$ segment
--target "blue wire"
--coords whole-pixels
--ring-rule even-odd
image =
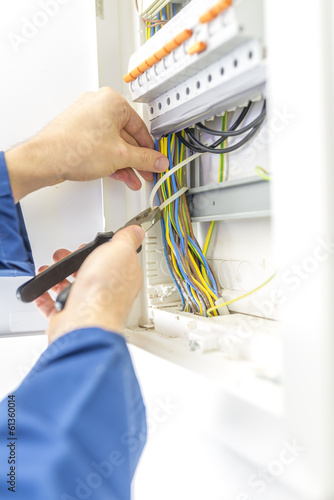
[[[162,19],[165,20],[166,20],[166,11],[165,6],[162,10]]]
[[[197,302],[191,290],[192,289],[200,293],[197,287],[192,284],[189,279],[187,275],[183,270],[183,268],[177,247],[173,236],[172,229],[172,225],[170,219],[169,221],[170,236],[174,251],[179,267],[180,272],[181,272],[183,277],[186,282],[191,288],[190,290],[187,285],[187,288],[195,303]],[[182,254],[185,255],[185,241],[180,227],[178,218],[179,198],[175,199],[175,208],[174,217],[180,242],[181,250]],[[172,153],[171,146],[171,135],[169,135],[167,143],[168,147],[168,156],[171,168],[173,165]],[[175,178],[175,174],[172,174],[171,179],[172,179],[173,189],[176,194],[177,191],[177,187]]]
[[[201,257],[206,270],[211,282],[215,288],[214,289],[208,284],[211,291],[217,295],[218,293],[217,287],[211,271],[207,263],[207,261],[198,245],[193,240],[189,235],[189,240],[194,246]],[[174,217],[180,239],[182,253],[185,254],[185,242],[179,223],[178,215],[179,205],[179,197],[175,201],[175,217]],[[168,153],[169,161],[171,166],[173,165],[171,145],[171,135],[168,135]],[[177,192],[177,188],[175,178],[175,174],[171,175],[173,186],[174,192]]]
[[[174,3],[172,4],[173,8],[173,16],[177,15],[176,14],[176,4]]]
[[[162,236],[164,252],[165,258],[167,265],[169,271],[175,286],[178,291],[179,294],[182,302],[182,310],[186,309],[185,308],[185,302],[181,289],[178,284],[173,274],[168,257],[167,251],[167,247],[166,232],[163,217],[161,217],[161,224]],[[154,180],[156,184],[158,177],[156,173],[154,173]],[[158,147],[157,140],[156,143],[156,150]]]
[[[199,254],[202,260],[207,273],[210,279],[211,283],[211,286],[213,283],[214,288],[212,288],[208,283],[209,289],[217,295],[219,295],[218,291],[217,286],[215,283],[215,281],[211,271],[207,263],[206,257],[204,255],[199,247],[193,239],[189,236],[188,237],[189,241],[191,242]]]
[[[196,303],[196,300],[191,289],[197,290],[191,282],[185,271],[183,269],[179,251],[176,245],[173,234],[171,221],[169,217],[168,221],[170,237],[171,242],[178,265],[183,278],[186,283],[187,288],[195,303]]]
[[[172,248],[178,264],[180,272],[184,281],[189,294],[196,304],[197,303],[192,290],[200,291],[190,282],[189,278],[183,269],[180,254],[174,238],[172,225],[170,217],[168,219],[168,223]],[[185,300],[181,290],[173,274],[170,263],[168,258],[165,222],[162,217],[161,223],[164,252],[165,257],[170,274],[181,298],[183,310],[185,307]],[[219,294],[211,271],[201,250],[188,234],[188,238],[200,256],[212,284],[214,284],[214,289],[208,284],[211,291],[217,295]],[[180,242],[182,254],[185,254],[185,242],[179,223],[178,217],[179,199],[175,199],[175,217],[174,217]],[[171,168],[173,164],[171,142],[171,134],[168,137],[168,156]],[[173,189],[174,192],[177,192],[177,187],[175,177],[175,173],[171,177]],[[158,141],[155,139],[155,149],[158,150]],[[154,174],[154,179],[156,184],[158,178],[157,174]]]
[[[185,243],[179,223],[178,217],[179,205],[179,199],[178,197],[175,201],[175,206],[174,217],[177,228],[177,230],[179,234],[181,246],[182,253],[185,254]],[[173,166],[172,152],[171,147],[171,135],[169,135],[168,138],[168,157],[170,164],[170,166]],[[171,178],[173,186],[174,193],[178,192],[177,191],[177,187],[175,178],[175,174],[172,174]]]

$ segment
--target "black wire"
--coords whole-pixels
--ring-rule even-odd
[[[189,128],[184,129],[188,136],[189,141],[184,138],[180,132],[176,134],[179,139],[186,147],[195,152],[201,153],[202,152],[207,152],[215,154],[224,154],[232,152],[238,149],[248,142],[257,132],[261,126],[266,116],[266,101],[264,101],[263,107],[260,115],[250,124],[248,126],[238,130],[237,133],[234,133],[235,129],[238,127],[250,110],[252,103],[249,103],[247,107],[245,107],[239,117],[225,134],[229,134],[234,136],[243,133],[251,128],[253,128],[249,134],[236,144],[228,148],[220,149],[215,149],[220,145],[226,141],[228,137],[221,137],[211,145],[207,146],[200,142],[194,135]],[[242,133],[238,131],[242,129]]]
[[[259,124],[263,121],[266,115],[266,100],[264,100],[263,106],[260,115],[254,120],[246,126],[240,129],[236,130],[231,128],[227,131],[222,131],[211,129],[205,126],[200,122],[195,125],[200,128],[209,134],[228,138],[226,137],[241,135]]]
[[[252,106],[252,102],[249,102],[247,106],[243,109],[241,113],[235,122],[228,131],[234,131],[242,122],[246,117]],[[202,152],[202,150],[192,145],[192,147],[189,147],[189,143],[184,139],[181,133],[182,132],[177,132],[176,135],[183,144],[187,147],[193,151],[198,152]],[[225,140],[221,141],[217,145],[221,144],[221,143]]]
[[[180,141],[187,147],[193,151],[202,153],[207,152],[214,154],[224,154],[229,153],[235,151],[244,145],[257,133],[261,126],[261,124],[256,127],[245,137],[236,144],[227,148],[221,149],[215,149],[202,145],[201,148],[196,147],[191,144],[181,136],[177,135]]]
[[[234,131],[242,122],[246,117],[252,106],[252,102],[249,102],[247,106],[244,108],[235,122],[230,128],[229,131]],[[183,144],[190,149],[195,152],[203,152],[202,149],[201,149],[190,143],[185,139],[183,137],[180,131],[176,135]],[[215,147],[218,145],[222,144],[226,139],[221,139],[215,143],[210,147]]]

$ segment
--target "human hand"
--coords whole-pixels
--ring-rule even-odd
[[[153,149],[154,143],[144,123],[123,97],[110,88],[106,87],[96,92],[86,92],[69,108],[48,125],[32,139],[6,152],[5,155],[14,198],[16,202],[31,192],[46,186],[57,184],[66,180],[85,181],[110,176],[125,182],[129,188],[136,190],[141,187],[141,183],[134,170],[140,173],[145,180],[153,181],[153,172],[161,172],[168,168],[169,163],[166,157]]]
[[[97,327],[121,333],[133,303],[140,290],[142,281],[142,274],[138,259],[137,251],[143,240],[145,234],[141,226],[130,226],[117,232],[109,243],[102,244],[90,254],[84,262],[79,270],[64,309],[58,313],[54,307],[54,303],[49,294],[45,294],[34,301],[38,307],[50,320],[47,332],[50,342],[74,329],[90,327]],[[69,254],[69,250],[58,250],[53,257],[57,261]],[[58,294],[70,283],[65,280],[52,289]],[[39,271],[43,270],[48,266],[43,266]]]

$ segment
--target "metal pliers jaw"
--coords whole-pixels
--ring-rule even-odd
[[[23,302],[31,302],[42,295],[54,286],[62,281],[72,274],[78,271],[84,261],[93,250],[102,244],[111,240],[115,233],[111,231],[103,233],[98,233],[94,240],[48,268],[44,271],[22,285],[16,290],[17,298]],[[121,229],[133,225],[140,225],[146,233],[161,217],[161,211],[159,207],[153,207],[145,210],[129,221],[121,228],[117,232]],[[56,303],[56,307],[59,311],[64,307],[71,288],[71,285],[58,295]],[[140,251],[141,247],[137,250]]]
[[[146,233],[161,217],[161,211],[159,207],[155,207],[153,208],[149,208],[145,210],[129,221],[122,227],[127,227],[133,225],[140,225],[144,230]]]

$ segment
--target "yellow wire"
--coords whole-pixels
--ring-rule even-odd
[[[205,241],[203,249],[203,255],[206,256],[207,254],[208,249],[210,241],[215,224],[215,221],[212,221],[210,224]]]
[[[191,260],[199,276],[198,276],[202,284],[205,288],[205,293],[208,297],[208,299],[211,295],[215,300],[218,300],[219,297],[211,291],[200,272],[200,271],[192,255],[189,253],[190,260]]]
[[[213,307],[207,310],[207,314],[210,318],[212,316],[211,313],[212,311],[216,311],[220,308],[228,305],[244,298],[254,293],[266,285],[276,276],[277,272],[275,272],[268,280],[256,288],[249,292],[243,295],[220,304]]]
[[[256,174],[263,179],[267,181],[271,181],[271,177],[265,169],[259,166],[256,166],[255,169]]]
[[[173,228],[177,231],[176,223],[171,210],[171,205],[169,205],[165,214],[166,238],[168,245],[171,250],[171,256],[173,268],[181,280],[184,281],[182,273],[187,275],[192,274],[189,263],[187,259],[182,263],[180,268],[175,254],[175,250],[171,240],[170,227],[169,229],[168,218],[171,222]],[[195,255],[203,264],[203,260],[188,241],[190,259],[197,271],[200,282],[193,277],[194,284],[203,292],[211,306],[214,307],[214,303],[213,299],[217,301],[218,297],[213,293],[209,287],[209,280],[204,265],[201,272],[195,260]],[[203,314],[203,308],[199,296],[199,292],[195,287],[191,286],[191,296],[200,313]],[[170,195],[171,197],[172,190],[170,177],[162,186],[162,196],[165,201]],[[167,156],[168,154],[168,138],[161,138],[160,145],[160,151]],[[181,226],[180,214],[177,214],[180,229],[183,237],[184,237],[184,231],[182,225]],[[175,134],[173,134],[170,143],[172,152],[175,144]],[[181,157],[184,158],[185,149],[182,143],[180,153]],[[219,313],[215,312],[212,314],[216,315]],[[180,183],[182,178],[180,174]]]

